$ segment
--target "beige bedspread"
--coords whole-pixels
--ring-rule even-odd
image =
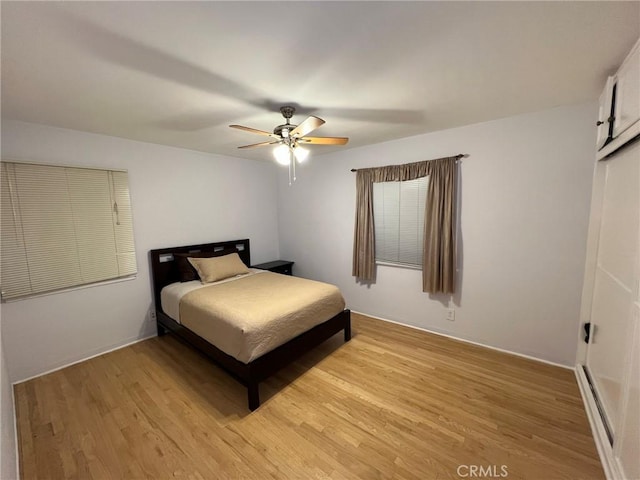
[[[345,303],[338,287],[328,284],[270,272],[264,272],[226,283],[205,287],[188,293],[180,300],[180,319],[182,324],[224,352],[242,362],[247,363],[270,351],[311,328],[333,317],[344,309]]]

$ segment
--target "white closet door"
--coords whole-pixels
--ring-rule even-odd
[[[640,363],[640,302],[635,303],[633,315],[634,328],[629,340],[632,345],[630,350],[627,375],[629,380],[627,387],[626,404],[623,408],[625,413],[620,423],[620,431],[618,432],[616,450],[625,478],[632,479],[640,479]]]
[[[637,85],[640,85],[640,47],[636,47],[635,53],[631,54],[617,73],[617,89],[616,98],[615,119],[613,129],[613,138],[617,137],[640,119],[640,90]]]
[[[587,367],[614,438],[620,426],[623,396],[633,330],[632,312],[637,286],[636,265],[640,242],[639,234],[640,186],[640,146],[635,146],[622,151],[607,162],[601,224],[591,319],[593,333],[587,355]]]

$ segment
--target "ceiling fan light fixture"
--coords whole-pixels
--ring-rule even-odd
[[[308,149],[301,147],[296,145],[296,146],[293,151],[296,159],[299,163],[303,163],[308,157],[310,153]]]
[[[285,166],[289,165],[290,161],[290,150],[289,146],[283,143],[274,148],[273,154],[277,162],[278,163]]]

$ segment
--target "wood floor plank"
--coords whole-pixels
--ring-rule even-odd
[[[140,478],[223,479],[400,479],[413,480],[459,478],[466,465],[507,470],[509,479],[604,479],[574,375],[571,371],[370,318],[353,314],[353,339],[345,345],[338,334],[261,385],[262,406],[254,412],[246,410],[246,390],[209,361],[171,336],[150,339],[15,386],[21,476],[25,479],[136,479]]]

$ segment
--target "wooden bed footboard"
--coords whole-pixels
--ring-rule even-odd
[[[305,332],[273,350],[247,364],[241,362],[217,348],[204,339],[167,316],[162,310],[156,310],[158,333],[159,337],[169,332],[174,334],[203,353],[240,382],[248,388],[248,408],[252,411],[260,407],[259,390],[259,383],[294,361],[302,355],[344,329],[344,337],[345,343],[351,339],[350,309],[345,309],[337,315]]]

